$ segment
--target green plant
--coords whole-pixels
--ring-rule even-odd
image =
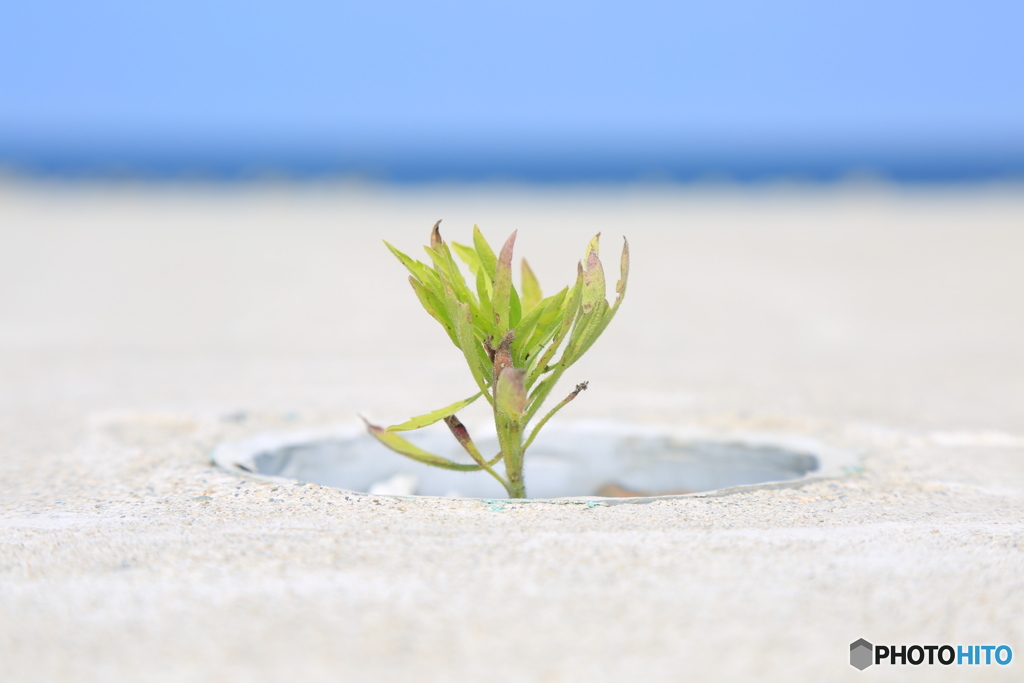
[[[564,372],[588,350],[614,316],[625,295],[629,262],[628,243],[624,240],[614,306],[607,303],[605,275],[598,254],[599,233],[589,243],[583,263],[578,263],[576,283],[545,299],[527,260],[521,260],[521,295],[512,282],[514,231],[497,255],[474,225],[473,247],[456,243],[449,245],[440,237],[439,221],[434,225],[426,252],[431,263],[415,261],[385,241],[385,245],[411,273],[409,280],[422,306],[444,328],[453,343],[462,351],[479,391],[471,397],[435,411],[386,428],[366,424],[370,434],[392,450],[420,462],[448,469],[470,471],[483,469],[501,483],[511,498],[526,498],[523,474],[525,452],[548,420],[589,385],[584,381],[540,419],[526,437],[526,429]],[[460,464],[424,451],[400,436],[398,432],[418,429],[443,420],[476,464]],[[500,452],[489,460],[480,452],[456,413],[483,396],[492,407]],[[453,252],[469,269],[475,281],[471,288],[453,257]],[[504,463],[505,477],[494,469],[500,460]],[[561,357],[554,359],[560,347]]]

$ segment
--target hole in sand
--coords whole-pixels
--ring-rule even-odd
[[[530,499],[601,496],[622,497],[677,495],[739,486],[800,479],[812,474],[837,474],[849,460],[806,439],[682,434],[635,425],[590,422],[548,427],[527,453],[524,475]],[[507,496],[499,484],[485,472],[460,472],[428,467],[387,450],[356,426],[313,434],[269,435],[219,447],[212,457],[222,467],[249,472],[258,476],[284,478],[355,491],[384,495],[415,495],[501,499]],[[444,427],[410,434],[407,438],[424,449],[460,463],[472,463]],[[485,454],[498,452],[494,436],[475,439]]]

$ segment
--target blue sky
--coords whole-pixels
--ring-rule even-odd
[[[759,158],[765,168],[832,158],[841,166],[886,166],[914,159],[996,163],[992,168],[1024,168],[1024,2],[926,2],[760,2],[733,0],[701,3],[463,2],[418,3],[242,2],[62,2],[9,0],[0,11],[0,162],[30,165],[33,159],[122,164],[317,166],[401,176],[400,166],[428,168],[440,156],[449,175],[524,173],[526,167],[625,165],[641,175],[686,158],[712,172]]]

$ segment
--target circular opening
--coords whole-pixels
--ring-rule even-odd
[[[550,426],[533,444],[525,457],[524,476],[530,499],[574,497],[629,497],[678,495],[746,485],[792,480],[822,473],[826,452],[807,440],[672,434],[663,430],[603,423],[582,423],[566,426]],[[503,487],[485,472],[458,472],[423,465],[388,450],[357,427],[319,434],[267,436],[220,447],[214,454],[214,461],[223,467],[240,469],[257,475],[279,477],[379,495],[416,495],[479,498],[505,498]],[[445,429],[425,430],[409,435],[408,439],[426,450],[460,463],[473,463]],[[475,439],[483,453],[497,453],[497,442],[493,436]]]

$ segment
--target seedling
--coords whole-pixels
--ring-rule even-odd
[[[385,245],[411,273],[409,280],[421,304],[444,329],[467,362],[479,392],[464,400],[384,429],[366,422],[370,434],[387,447],[420,463],[461,471],[484,470],[502,484],[510,498],[526,498],[523,468],[525,453],[548,420],[589,386],[585,380],[541,418],[527,435],[527,428],[567,369],[588,350],[612,320],[625,294],[629,262],[628,243],[624,239],[614,305],[607,303],[605,274],[597,252],[600,233],[589,242],[584,260],[578,264],[576,283],[547,298],[543,297],[541,287],[525,259],[521,263],[521,295],[512,282],[513,248],[517,232],[513,232],[497,255],[474,225],[473,246],[445,242],[439,233],[440,220],[433,227],[429,246],[424,247],[430,263],[415,261],[385,241]],[[461,464],[424,451],[398,434],[419,429],[442,420],[476,464]],[[456,414],[483,396],[492,408],[500,452],[491,458],[485,458]],[[475,282],[471,287],[454,259],[455,255],[467,266]],[[495,469],[500,461],[504,466],[504,476]]]

